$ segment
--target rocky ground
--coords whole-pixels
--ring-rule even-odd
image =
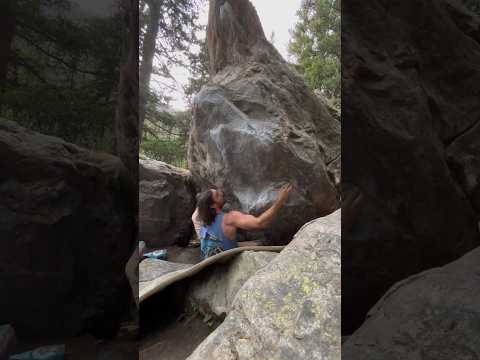
[[[370,311],[367,319],[357,331],[347,340],[342,348],[342,357],[348,360],[377,360],[388,359],[397,360],[422,358],[435,360],[452,359],[480,359],[480,340],[479,336],[480,312],[480,273],[477,269],[480,263],[480,248],[477,248],[452,263],[414,275],[394,285]]]

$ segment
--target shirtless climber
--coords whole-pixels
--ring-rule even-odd
[[[204,259],[220,252],[234,248],[238,246],[244,246],[247,244],[238,244],[237,239],[237,230],[240,229],[253,231],[258,230],[262,230],[268,227],[288,198],[289,194],[293,188],[291,184],[287,184],[282,187],[278,194],[277,199],[270,208],[257,217],[237,211],[223,212],[222,208],[225,202],[223,191],[214,189],[208,190],[198,195],[198,206],[193,215],[192,218],[197,234],[201,240],[201,255]]]

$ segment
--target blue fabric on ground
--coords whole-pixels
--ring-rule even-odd
[[[23,353],[10,356],[9,360],[65,360],[65,345],[57,345],[53,346],[47,346],[38,348],[32,351],[25,352]]]

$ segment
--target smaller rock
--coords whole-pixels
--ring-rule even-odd
[[[10,325],[2,325],[0,328],[0,360],[7,360],[9,356],[14,348],[16,343],[16,338],[14,328]]]
[[[191,285],[187,297],[191,306],[198,308],[204,313],[210,313],[219,316],[228,314],[231,308],[233,300],[238,291],[245,282],[260,269],[266,265],[279,254],[271,252],[263,252],[246,251],[234,258],[234,260],[226,264],[220,264],[213,266],[195,279]]]
[[[480,273],[477,268],[480,263],[480,248],[476,248],[452,263],[414,275],[394,285],[370,311],[364,324],[351,335],[342,347],[342,359],[353,360],[378,360],[389,359],[393,360],[416,359],[434,360],[467,359],[480,359],[480,339],[479,335],[480,313]]]
[[[140,182],[139,187],[139,201],[140,241],[144,241],[149,248],[155,248],[177,244],[187,245],[193,233],[193,225],[191,218],[194,211],[194,195],[192,189],[189,170],[177,168],[156,160],[140,160],[139,167]]]

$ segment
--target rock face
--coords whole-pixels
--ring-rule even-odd
[[[350,360],[377,360],[390,359],[394,360],[415,359],[480,359],[480,339],[479,335],[480,313],[480,275],[478,268],[480,261],[480,247],[460,259],[443,267],[417,274],[393,286],[369,313],[369,319],[345,343],[342,348],[342,359]]]
[[[140,160],[139,167],[140,184],[139,188],[140,208],[140,240],[145,242],[147,246],[152,248],[166,246],[174,244],[187,244],[193,232],[191,217],[194,211],[195,202],[190,178],[190,174],[187,170],[179,169],[162,162],[154,160]]]
[[[274,259],[248,280],[237,293],[231,310],[224,321],[193,353],[187,360],[212,359],[222,360],[247,359],[258,360],[269,359],[273,360],[302,359],[340,359],[341,336],[340,331],[340,210],[325,218],[315,220],[305,225],[295,236],[292,242]]]
[[[254,8],[248,0],[211,0],[207,35],[211,65],[211,80],[195,98],[192,128],[189,144],[188,163],[196,182],[203,190],[215,184],[224,189],[231,206],[256,215],[271,205],[280,186],[287,181],[293,183],[296,189],[267,236],[271,244],[286,244],[304,223],[332,212],[339,206],[334,182],[340,166],[330,170],[329,165],[335,162],[339,165],[340,153],[340,123],[333,118],[323,104],[306,86],[303,79],[291,69],[265,37],[258,17]]]
[[[272,261],[278,254],[271,252],[260,252],[248,251],[240,254],[230,263],[226,264],[219,264],[209,269],[193,280],[188,293],[188,302],[193,306],[200,309],[205,313],[210,313],[220,317],[229,313],[236,294],[243,284],[260,269]]]
[[[126,263],[134,247],[135,231],[135,204],[129,203],[130,196],[125,195],[130,189],[128,173],[119,159],[111,155],[94,153],[53,137],[45,136],[21,127],[12,122],[0,118],[0,223],[0,294],[0,323],[11,323],[19,336],[57,335],[68,336],[87,330],[99,335],[107,335],[116,331],[131,297],[124,271]]]
[[[364,195],[348,231],[343,231],[342,280],[342,315],[345,331],[350,332],[360,325],[366,313],[392,284],[428,268],[443,265],[459,257],[479,244],[478,211],[480,148],[478,144],[480,113],[480,68],[480,21],[451,1],[441,0],[391,2],[387,0],[362,1],[353,0],[344,3],[342,10],[342,85],[342,143],[349,149],[344,154],[342,180],[345,192],[354,187]],[[358,16],[358,7],[362,7],[362,16]]]

